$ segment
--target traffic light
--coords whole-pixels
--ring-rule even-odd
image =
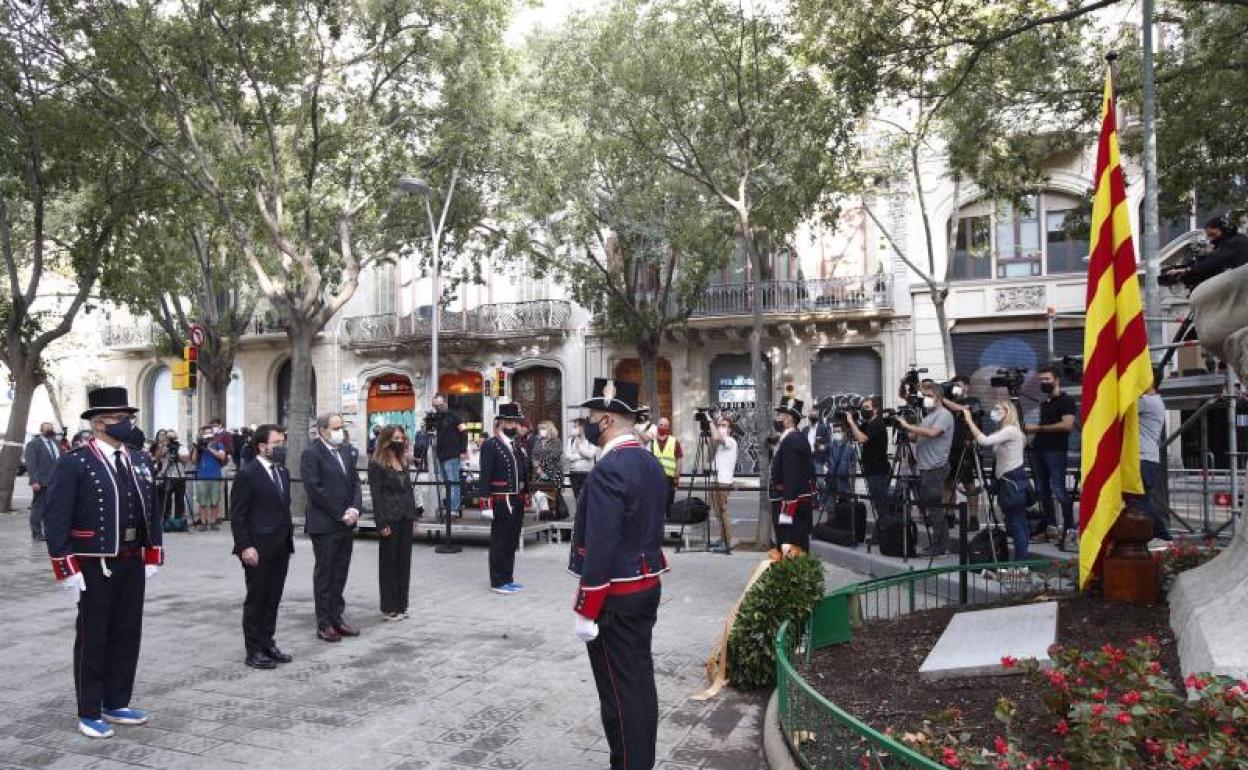
[[[503,398],[506,396],[506,371],[502,369],[498,369],[495,381],[496,385],[496,397]]]
[[[192,345],[186,345],[183,351],[183,360],[175,362],[172,367],[172,387],[176,390],[189,390],[194,391],[197,387],[198,363],[198,348]]]

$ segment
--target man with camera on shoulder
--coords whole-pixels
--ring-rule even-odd
[[[848,414],[846,423],[854,439],[860,446],[860,464],[877,520],[888,513],[888,498],[890,471],[888,456],[888,438],[877,397],[872,396],[863,400],[860,410],[863,424],[858,424],[853,413]]]
[[[927,413],[919,425],[914,425],[898,416],[897,424],[914,438],[915,458],[920,477],[919,490],[919,502],[930,528],[930,545],[922,556],[944,556],[948,551],[948,526],[944,507],[946,482],[949,472],[948,460],[954,432],[954,417],[944,405],[940,385],[926,379],[922,384],[923,408]]]
[[[1225,271],[1248,265],[1248,237],[1239,232],[1228,216],[1220,215],[1208,220],[1204,226],[1205,234],[1212,248],[1211,252],[1195,259],[1192,263],[1167,270],[1162,285],[1181,282],[1190,290],[1207,280]]]

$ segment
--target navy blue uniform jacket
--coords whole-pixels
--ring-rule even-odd
[[[280,491],[260,460],[252,460],[236,476],[230,502],[230,521],[234,542],[233,554],[237,555],[247,548],[256,547],[256,537],[286,533],[288,551],[294,553],[289,471],[283,466],[277,466],[282,485]]]
[[[113,469],[114,448],[92,439],[86,445],[59,457],[50,482],[44,525],[47,546],[57,580],[78,572],[77,556],[118,556],[123,544],[123,523],[117,479]],[[154,503],[152,470],[143,453],[122,447],[128,460],[130,476],[139,493],[138,500],[145,523],[143,547],[145,564],[163,565],[162,531],[158,508]]]
[[[497,436],[491,436],[483,445],[480,456],[480,475],[479,484],[483,508],[492,505],[492,495],[508,495],[523,494],[527,492],[531,465],[528,455],[517,438],[511,442],[511,449]]]
[[[662,547],[664,517],[670,485],[657,459],[636,441],[630,439],[612,448],[601,457],[586,479],[577,505],[569,570],[581,579],[574,607],[576,612],[589,619],[597,618],[608,595],[615,593],[629,593],[658,583],[658,575],[669,570]]]
[[[353,455],[346,444],[333,450],[317,437],[303,452],[300,461],[300,473],[307,497],[305,521],[305,531],[310,534],[330,534],[351,529],[341,520],[348,508],[362,509],[362,494],[360,480],[355,468]],[[342,460],[341,466],[334,456],[335,452]]]
[[[781,439],[771,462],[770,471],[769,498],[772,502],[781,501],[787,512],[792,513],[798,501],[809,498],[814,491],[815,479],[812,455],[806,435],[796,430],[790,430]]]

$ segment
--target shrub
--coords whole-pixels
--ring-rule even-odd
[[[775,687],[776,677],[775,638],[781,624],[787,620],[800,625],[808,618],[813,606],[824,594],[824,582],[821,562],[807,554],[796,558],[784,558],[772,564],[759,578],[744,598],[729,637],[730,678],[734,686],[745,691]]]

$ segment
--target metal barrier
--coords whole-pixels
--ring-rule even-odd
[[[852,716],[816,690],[800,673],[798,665],[808,665],[815,650],[850,641],[855,629],[874,621],[902,616],[917,611],[960,604],[971,605],[1013,596],[1074,590],[1076,566],[1064,562],[1033,560],[998,564],[996,571],[1026,567],[1029,571],[1026,583],[1003,583],[987,579],[983,565],[951,566],[910,572],[854,584],[829,593],[817,603],[805,628],[799,629],[785,621],[776,637],[777,693],[780,726],[785,741],[794,757],[808,770],[919,768],[923,770],[940,770],[943,766]],[[961,600],[963,583],[967,586],[965,601]]]

